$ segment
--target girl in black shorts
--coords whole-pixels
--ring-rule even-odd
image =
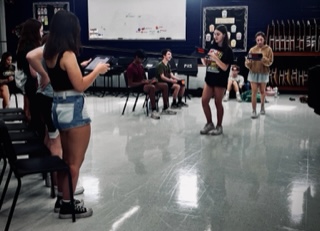
[[[232,50],[229,45],[229,40],[227,34],[227,30],[226,26],[222,25],[218,25],[214,32],[214,40],[210,47],[207,58],[201,61],[207,66],[206,73],[205,82],[202,95],[202,105],[203,109],[207,122],[203,129],[200,132],[200,134],[204,134],[219,135],[223,133],[222,124],[223,117],[224,111],[222,101],[227,85],[230,68],[230,66],[233,62],[233,54]],[[209,103],[210,99],[214,96],[217,113],[217,126],[215,127],[212,121],[211,109]]]

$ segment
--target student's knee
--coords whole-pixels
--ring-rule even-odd
[[[179,90],[180,90],[180,85],[178,84],[174,84],[173,87],[174,89]]]
[[[150,92],[154,93],[156,90],[154,85],[150,85],[149,88],[149,92]]]
[[[157,85],[158,89],[162,91],[166,91],[167,93],[168,89],[168,84],[166,83],[157,83]]]
[[[209,102],[210,98],[202,95],[201,100],[202,105],[210,103]]]

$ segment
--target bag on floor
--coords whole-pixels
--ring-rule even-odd
[[[251,102],[251,96],[252,94],[251,90],[250,90],[243,92],[241,95],[242,101],[247,102]],[[260,93],[257,93],[257,102],[261,102],[261,97]]]

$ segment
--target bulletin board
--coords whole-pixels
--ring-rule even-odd
[[[33,5],[33,17],[39,21],[42,22],[43,26],[43,30],[46,34],[49,30],[50,23],[54,14],[58,11],[62,9],[69,11],[70,9],[69,2],[34,2]]]
[[[202,44],[204,48],[208,48],[213,40],[213,32],[215,27],[220,24],[224,24],[227,28],[230,41],[230,45],[234,52],[247,52],[247,35],[248,13],[248,6],[220,6],[218,7],[205,7],[203,10],[203,44]]]

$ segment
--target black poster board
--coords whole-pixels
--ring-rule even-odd
[[[69,2],[34,2],[33,5],[33,17],[43,23],[43,29],[44,33],[47,33],[49,30],[50,23],[53,16],[56,12],[62,9],[69,11]]]
[[[247,52],[247,35],[248,13],[248,6],[220,6],[218,7],[205,7],[203,10],[203,48],[208,48],[213,39],[213,32],[215,27],[220,24],[224,24],[228,30],[228,35],[230,39],[231,45],[234,52]]]

